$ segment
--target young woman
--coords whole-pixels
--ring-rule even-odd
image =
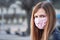
[[[51,3],[50,2],[42,1],[44,2],[40,2],[35,5],[32,11],[31,20],[31,40],[48,40],[50,35],[51,34],[55,27],[54,27],[56,20],[55,11]]]

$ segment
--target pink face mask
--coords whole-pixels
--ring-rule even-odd
[[[43,29],[45,26],[47,21],[47,17],[43,17],[45,18],[35,18],[34,20],[36,27],[40,28],[38,29]]]

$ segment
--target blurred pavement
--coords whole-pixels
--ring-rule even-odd
[[[0,30],[0,40],[30,40],[30,36],[22,36],[22,37],[17,35],[7,34],[3,31],[1,32]]]

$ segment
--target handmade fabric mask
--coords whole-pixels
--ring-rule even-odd
[[[38,27],[39,29],[43,29],[45,26],[47,21],[47,17],[43,17],[45,18],[36,18],[35,17],[34,22],[37,28]]]

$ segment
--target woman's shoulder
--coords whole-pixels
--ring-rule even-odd
[[[49,38],[49,40],[60,40],[60,27],[56,27],[53,31]]]

